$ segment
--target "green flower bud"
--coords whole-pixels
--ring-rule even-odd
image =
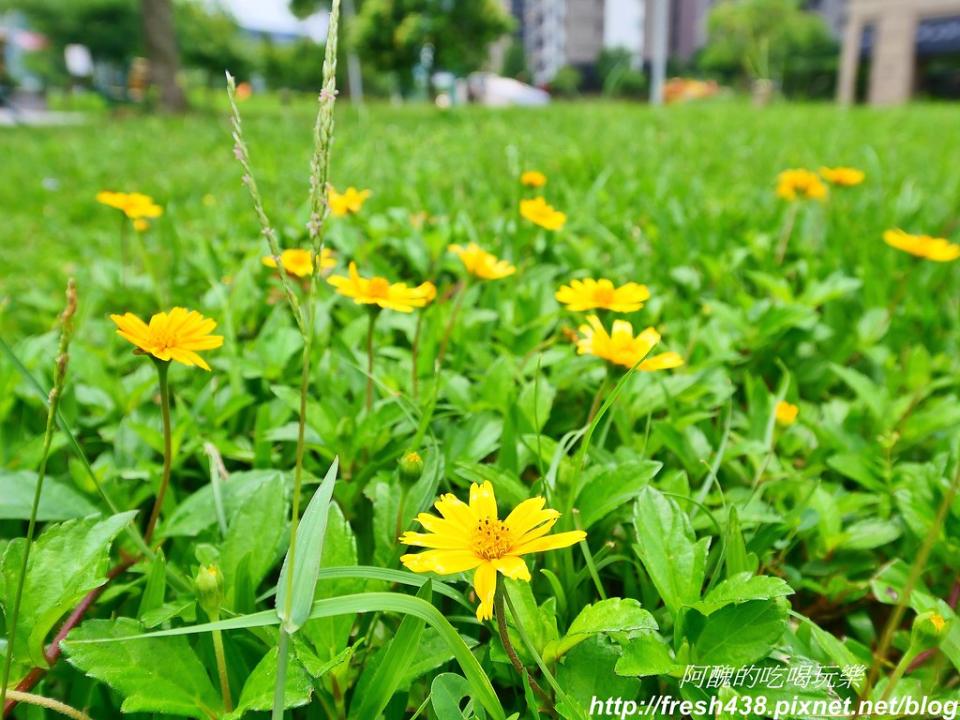
[[[936,646],[945,633],[947,622],[940,614],[934,611],[928,611],[917,616],[913,623],[911,634],[911,644],[917,647],[931,647]]]
[[[423,472],[424,464],[422,457],[415,451],[410,451],[402,456],[399,462],[400,475],[402,479],[409,481],[414,481],[420,478]]]
[[[212,618],[218,617],[223,600],[224,579],[220,568],[215,564],[201,566],[196,577],[195,583],[199,604],[208,615]]]

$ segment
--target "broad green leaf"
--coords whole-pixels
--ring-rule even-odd
[[[651,631],[644,631],[629,640],[624,647],[622,656],[618,661],[615,668],[616,674],[644,677],[658,675],[666,675],[671,673],[681,666],[677,665],[671,655],[669,647],[665,641],[656,633]]]
[[[733,605],[728,605],[713,613],[706,621],[694,645],[696,663],[704,665],[730,665],[735,667],[747,665],[766,657],[782,636],[786,628],[788,604],[781,600],[754,601]]]
[[[21,658],[29,656],[35,665],[44,666],[43,649],[47,637],[59,620],[68,612],[91,590],[106,582],[110,546],[113,540],[136,515],[136,510],[101,519],[95,518],[67,521],[61,524],[49,526],[38,538],[31,552],[23,590],[23,602],[14,651]],[[26,540],[19,538],[9,542],[4,552],[2,567],[6,588],[15,588],[19,576]]]
[[[290,635],[297,631],[308,619],[313,601],[322,555],[330,503],[332,496],[338,468],[338,459],[335,458],[322,482],[307,507],[297,528],[296,554],[293,568],[289,567],[289,549],[283,564],[277,586],[276,606],[278,616]],[[288,573],[292,573],[292,579],[289,583],[289,615],[288,610]]]
[[[566,702],[577,707],[568,707],[562,702],[557,703],[557,709],[561,716],[570,720],[591,717],[588,713],[593,697],[605,698],[610,697],[632,698],[637,696],[640,688],[639,681],[631,677],[625,677],[616,673],[615,668],[621,653],[620,646],[603,635],[594,635],[568,652],[557,665],[556,674],[557,682],[566,695]]]
[[[468,716],[464,714],[461,705],[464,699],[470,697],[470,686],[466,679],[454,673],[444,673],[435,677],[431,685],[431,703],[436,717],[446,720],[468,720]]]
[[[731,504],[725,533],[724,560],[728,578],[744,572],[754,573],[759,565],[757,555],[747,551],[739,519],[739,515],[735,506]]]
[[[74,488],[56,478],[47,476],[44,482],[37,514],[37,520],[42,522],[59,521],[88,516],[99,512],[98,508]],[[0,519],[11,519],[24,520],[30,517],[37,480],[37,473],[26,471],[12,472],[0,470]]]
[[[837,546],[849,550],[868,550],[889,544],[901,536],[901,526],[896,522],[884,520],[877,518],[869,518],[848,526],[843,533],[842,539]]]
[[[682,606],[692,604],[700,599],[700,591],[704,578],[706,557],[709,544],[709,537],[697,542],[688,517],[675,502],[648,485],[641,490],[634,506],[634,523],[638,540],[638,554],[666,606],[675,614]]]
[[[268,651],[247,677],[234,711],[224,716],[224,720],[238,720],[250,711],[264,711],[272,709],[277,680],[278,655],[279,649],[275,646]],[[300,707],[309,703],[313,689],[311,679],[304,667],[292,656],[287,665],[284,688],[284,708]]]
[[[380,716],[390,699],[400,686],[406,671],[416,655],[425,623],[424,619],[407,614],[403,619],[395,634],[391,637],[384,653],[377,663],[368,664],[358,681],[348,717],[357,720],[374,720]],[[432,585],[428,582],[423,585],[418,592],[417,597],[429,603],[432,598]]]
[[[640,601],[630,598],[610,598],[584,607],[571,624],[563,638],[548,644],[544,652],[544,660],[549,663],[562,656],[575,646],[595,634],[620,632],[631,633],[646,630],[656,630],[658,626],[652,615],[641,607]]]
[[[750,573],[744,572],[721,582],[715,587],[700,601],[691,605],[704,615],[710,615],[720,609],[731,604],[737,604],[752,600],[764,600],[791,595],[794,591],[785,581],[780,578],[772,576],[754,576]]]
[[[129,636],[139,631],[139,624],[131,619],[121,618],[115,620],[89,620],[73,631],[63,645],[70,663],[86,674],[107,684],[124,697],[121,708],[123,712],[155,712],[194,718],[217,718],[222,711],[222,702],[205,668],[185,638],[141,639],[134,642],[82,642],[88,640],[109,640]]]
[[[164,537],[187,536],[195,536],[216,522],[217,515],[213,487],[207,484],[179,504],[168,520],[163,523],[161,530]],[[260,486],[279,477],[284,478],[283,473],[276,470],[255,470],[253,471],[232,473],[228,481],[221,485],[224,507],[227,518],[233,517],[239,509]]]
[[[621,463],[611,467],[602,466],[591,472],[590,477],[577,499],[576,506],[580,512],[584,529],[588,529],[596,523],[618,508],[627,508],[662,467],[662,463],[646,460]]]

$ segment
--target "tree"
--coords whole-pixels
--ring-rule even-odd
[[[820,16],[802,10],[797,0],[725,0],[712,9],[708,18],[708,42],[701,56],[701,66],[709,70],[727,71],[737,68],[753,80],[770,80],[782,78],[789,58],[802,55],[829,42],[829,30]]]
[[[238,78],[247,79],[252,69],[254,52],[250,41],[244,39],[233,17],[220,7],[205,5],[195,1],[175,3],[175,27],[184,66],[201,70],[205,73],[208,86],[224,80],[224,71],[228,70]]]
[[[463,76],[481,67],[487,59],[490,44],[512,29],[513,22],[498,0],[473,0],[466,2],[451,0],[365,0],[359,12],[354,30],[353,38],[362,54],[380,71],[394,73],[402,88],[409,88],[412,79],[411,71],[417,64],[423,47],[430,44],[433,48],[434,66]]]
[[[181,112],[187,109],[187,98],[178,80],[179,64],[179,57],[174,27],[173,10],[170,0],[141,0],[141,7],[145,50],[149,61],[152,80],[159,90],[161,108],[168,112]]]

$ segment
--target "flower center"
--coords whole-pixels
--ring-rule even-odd
[[[375,277],[369,281],[368,291],[369,295],[376,298],[388,298],[390,285],[386,278]]]
[[[482,518],[478,523],[473,538],[473,549],[476,555],[487,560],[496,559],[504,556],[512,546],[512,536],[505,523],[495,518]]]
[[[594,300],[597,305],[608,307],[614,302],[614,289],[606,287],[597,287],[594,291]]]

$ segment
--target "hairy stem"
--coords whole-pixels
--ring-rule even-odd
[[[504,595],[505,591],[502,583],[498,581],[494,596],[494,612],[501,642],[515,670],[521,677],[526,673],[531,689],[545,701],[552,708],[552,700],[549,695],[526,670],[518,656],[509,638],[504,602]]]
[[[367,367],[366,400],[366,409],[368,413],[372,410],[373,403],[374,385],[373,375],[374,367],[374,335],[375,325],[378,312],[371,310],[370,312],[368,330],[366,349],[368,362]]]
[[[91,720],[90,716],[85,713],[70,706],[55,700],[38,695],[15,690],[10,690],[7,694],[12,700],[33,705],[51,710],[67,717],[73,718],[77,720]]]
[[[158,372],[161,404],[161,414],[163,430],[164,457],[161,481],[144,535],[145,542],[149,544],[151,540],[156,527],[170,480],[172,464],[172,438],[170,412],[170,399],[168,377],[169,361],[155,361]]]
[[[465,295],[467,290],[467,283],[465,280],[457,291],[457,297],[443,335],[437,357],[436,362],[436,367],[438,372],[442,365],[446,352],[449,341]]]
[[[783,227],[781,231],[776,254],[776,263],[779,267],[783,263],[793,231],[799,210],[799,202],[794,200],[791,204]]]

